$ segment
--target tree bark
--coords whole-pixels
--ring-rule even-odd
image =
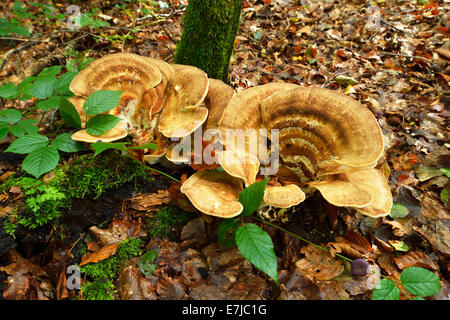
[[[178,43],[175,58],[176,63],[196,66],[206,72],[210,78],[218,79],[228,83],[229,79],[229,75],[230,59],[233,52],[236,34],[239,26],[241,9],[242,9],[242,0],[190,0],[183,19],[183,31],[181,39]]]

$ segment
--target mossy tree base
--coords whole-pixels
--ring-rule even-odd
[[[184,64],[196,66],[206,72],[210,78],[218,79],[228,83],[229,77],[230,58],[232,54],[237,30],[239,26],[240,14],[242,6],[242,0],[190,0],[183,19],[183,33],[181,39],[177,45],[175,57],[175,62],[179,64]]]

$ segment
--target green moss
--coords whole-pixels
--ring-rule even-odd
[[[183,22],[183,31],[181,39],[178,43],[175,58],[175,62],[179,64],[186,64],[195,66],[201,69],[207,73],[208,77],[218,79],[228,83],[230,60],[234,47],[235,38],[239,25],[240,15],[242,4],[242,0],[191,0],[184,15]]]
[[[172,205],[168,205],[160,209],[153,218],[150,219],[147,228],[148,235],[152,238],[167,238],[169,233],[172,228],[182,226],[186,224],[190,220],[193,218],[193,214],[185,212],[177,207]]]
[[[98,197],[105,191],[116,188],[126,183],[134,181],[136,189],[138,180],[149,181],[153,180],[150,170],[144,165],[129,158],[125,158],[118,152],[111,151],[95,157],[91,154],[75,158],[69,163],[55,169],[49,174],[50,180],[46,182],[23,175],[19,177],[10,176],[0,187],[0,191],[7,191],[13,186],[19,187],[23,190],[22,197],[24,207],[21,214],[15,213],[5,220],[4,227],[7,232],[13,236],[17,225],[23,225],[31,230],[55,220],[61,216],[62,209],[70,207],[73,199],[82,198],[86,196]]]
[[[139,238],[133,238],[121,242],[118,247],[115,255],[108,258],[97,263],[92,263],[82,266],[80,269],[81,274],[90,281],[84,283],[81,287],[82,297],[87,300],[114,300],[113,296],[116,291],[113,282],[118,276],[128,260],[141,254],[142,252],[143,241]]]

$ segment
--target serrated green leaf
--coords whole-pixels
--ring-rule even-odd
[[[372,300],[399,300],[400,292],[398,288],[393,281],[392,281],[388,279],[382,279],[376,285],[372,293]]]
[[[108,143],[106,142],[97,142],[91,144],[95,151],[94,156],[95,156],[106,150],[111,149],[116,149],[124,151],[127,150],[126,145],[129,143],[125,142]]]
[[[35,124],[39,123],[38,122],[37,120],[33,119],[24,119],[20,121],[14,126],[11,126],[9,129],[11,133],[12,134],[18,138],[23,136],[26,134],[37,134],[39,130],[39,129]]]
[[[117,106],[120,101],[120,97],[123,91],[101,90],[93,93],[87,98],[84,105],[84,109],[87,115],[91,115],[100,114],[110,110]]]
[[[88,133],[95,136],[99,136],[101,135],[107,131],[115,127],[116,124],[121,121],[121,119],[113,115],[107,114],[98,114],[89,120],[86,127],[87,133]]]
[[[74,95],[70,89],[70,84],[75,76],[77,75],[77,72],[68,72],[63,74],[58,78],[58,79],[55,86],[55,94],[58,95],[62,95],[66,97],[70,97]]]
[[[56,78],[56,77],[61,71],[63,67],[64,66],[52,66],[50,67],[45,68],[38,74],[37,78],[48,77],[48,76]]]
[[[8,83],[0,87],[0,97],[4,99],[9,99],[15,97],[19,92],[19,88],[15,85],[11,83]]]
[[[235,240],[238,248],[242,255],[257,268],[265,273],[270,277],[278,284],[277,265],[277,259],[273,248],[273,244],[269,234],[254,224],[249,223],[236,230]]]
[[[408,208],[398,203],[393,203],[389,215],[391,218],[398,219],[406,217],[409,213],[409,212]]]
[[[410,267],[403,270],[401,274],[400,279],[405,290],[416,296],[420,296],[424,297],[433,295],[439,292],[441,288],[441,285],[439,277],[430,271],[426,269],[419,267]]]
[[[148,149],[157,150],[157,144],[153,143],[148,143],[150,144],[146,144],[138,146],[128,147],[130,149]]]
[[[224,219],[219,226],[217,233],[218,239],[218,240],[222,245],[226,247],[230,247],[234,246],[236,242],[235,239],[235,235],[237,228],[239,225],[238,221],[236,219],[230,218],[232,219]]]
[[[59,154],[56,148],[49,146],[44,146],[36,149],[27,155],[23,161],[22,166],[23,170],[37,178],[39,178],[43,174],[50,171],[56,167],[59,161]]]
[[[83,143],[73,140],[71,137],[73,133],[71,132],[67,132],[69,133],[64,133],[59,135],[52,141],[51,146],[52,146],[64,152],[77,152],[86,149]]]
[[[0,111],[0,121],[5,122],[9,122],[7,123],[13,124],[17,123],[22,117],[22,116],[21,112],[15,109],[10,108],[8,109],[7,109]]]
[[[41,99],[46,99],[50,97],[53,93],[55,89],[55,85],[57,80],[53,75],[45,75],[47,76],[38,77],[33,83],[33,84],[25,89],[25,93],[33,97],[35,97]]]
[[[73,105],[68,99],[64,97],[60,97],[61,101],[60,103],[59,112],[66,124],[72,127],[77,129],[81,128],[81,120],[79,115],[77,111]]]
[[[58,109],[60,105],[61,99],[61,97],[59,96],[54,95],[49,98],[50,99],[40,101],[37,105],[37,109],[43,110],[45,111],[53,109]]]
[[[38,148],[48,145],[48,138],[45,136],[37,134],[29,134],[15,140],[11,144],[4,152],[10,152],[20,154],[26,154],[31,152]]]
[[[256,182],[251,185],[247,187],[240,193],[239,197],[239,201],[243,206],[244,208],[241,215],[246,216],[250,215],[257,210],[262,201],[267,183],[270,179],[264,179],[266,180]]]

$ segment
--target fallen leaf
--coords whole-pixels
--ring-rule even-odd
[[[332,256],[327,252],[323,250],[312,245],[308,245],[301,249],[301,253],[305,254],[305,258],[302,259],[295,262],[295,266],[315,279],[320,280],[330,280],[336,277],[341,274],[344,270],[344,265],[342,265],[340,261],[334,260]]]
[[[100,261],[104,260],[115,254],[117,250],[119,243],[115,243],[106,246],[102,248],[97,251],[90,253],[88,253],[82,256],[81,261],[79,265],[80,267],[87,264],[92,263],[96,263]]]
[[[398,267],[403,270],[409,267],[420,267],[430,269],[436,271],[438,270],[438,265],[430,259],[431,258],[424,253],[419,251],[411,251],[399,257],[394,258],[395,261]]]
[[[172,200],[169,196],[169,190],[158,190],[157,193],[151,193],[139,194],[130,199],[130,205],[133,209],[143,211],[148,211],[157,210],[154,208],[162,204],[167,204]]]

